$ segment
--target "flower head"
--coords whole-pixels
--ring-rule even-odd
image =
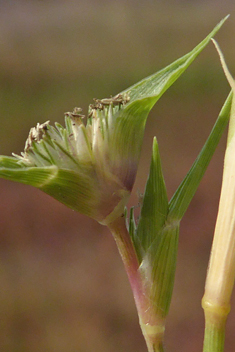
[[[71,112],[65,113],[65,119],[66,129],[57,123],[55,127],[51,126],[48,121],[31,129],[25,144],[25,148],[20,157],[13,153],[18,165],[27,169],[43,168],[49,172],[37,187],[69,206],[103,223],[108,223],[113,218],[121,215],[124,207],[128,200],[135,178],[138,161],[136,157],[130,153],[125,163],[121,162],[120,150],[117,146],[118,140],[116,124],[124,108],[131,100],[127,93],[123,95],[119,94],[113,98],[103,99],[94,99],[96,103],[89,105],[87,124],[84,123],[85,116],[81,114],[81,108],[76,108]]]
[[[0,156],[0,177],[34,186],[42,190],[73,209],[89,216],[106,225],[112,222],[123,213],[135,180],[147,117],[150,110],[167,89],[175,82],[209,42],[211,38],[223,24],[225,17],[214,29],[209,35],[190,52],[156,73],[142,80],[114,97],[103,99],[94,99],[94,104],[90,105],[86,125],[80,108],[75,108],[72,113],[65,113],[66,128],[57,123],[53,128],[48,121],[31,129],[23,152],[20,156],[13,154],[13,157]]]

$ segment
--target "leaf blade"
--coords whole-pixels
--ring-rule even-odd
[[[130,92],[130,96],[131,100],[144,99],[150,97],[156,97],[157,100],[174,82],[184,71],[193,61],[206,46],[210,42],[211,38],[215,35],[222,26],[229,16],[228,14],[226,17],[221,20],[207,36],[207,37],[198,44],[193,50],[188,53],[156,73],[145,78],[122,92],[121,94],[124,94]]]
[[[215,150],[226,127],[229,120],[231,105],[232,97],[232,93],[230,93],[224,104],[218,117],[210,134],[201,151],[192,166],[188,173],[176,191],[169,203],[169,216],[168,214],[169,221],[181,220],[191,201],[199,185],[202,178],[213,155]]]
[[[191,51],[171,64],[154,74],[144,79],[125,90],[119,93],[123,95],[128,94],[130,98],[130,102],[126,104],[122,110],[117,113],[113,129],[110,138],[113,142],[110,148],[110,158],[113,164],[112,166],[115,170],[119,170],[121,164],[130,164],[129,156],[131,155],[133,160],[133,168],[126,168],[127,174],[121,176],[124,181],[128,180],[133,185],[136,172],[141,149],[142,143],[138,142],[143,140],[144,131],[147,118],[150,111],[155,104],[168,88],[178,79],[210,41],[211,39],[221,27],[228,17],[228,16],[221,21],[215,27],[203,41],[202,41]]]
[[[136,241],[135,241],[137,248],[139,243],[141,244],[141,248],[137,252],[139,253],[139,259],[142,260],[141,255],[141,249],[143,250],[143,253],[147,253],[149,248],[155,240],[165,223],[167,217],[168,211],[168,201],[165,183],[164,178],[162,172],[161,161],[157,141],[154,137],[153,144],[153,149],[149,175],[146,186],[143,199],[143,204],[141,208],[140,218],[137,229],[135,235]]]
[[[7,157],[1,157],[0,160],[1,167],[0,168],[0,177],[4,178],[8,180],[22,183],[33,186],[43,191],[67,206],[84,214],[90,216],[95,217],[94,209],[96,209],[98,196],[94,198],[94,194],[97,190],[90,177],[88,177],[84,174],[80,174],[72,170],[58,168],[57,166],[29,167],[22,166],[16,163],[14,168],[13,158]],[[11,166],[11,168],[7,167],[2,167],[2,165]]]

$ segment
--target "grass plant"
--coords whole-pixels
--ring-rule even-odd
[[[163,69],[122,91],[113,97],[101,99],[94,99],[94,103],[89,105],[87,119],[79,107],[65,114],[65,128],[57,123],[52,127],[48,121],[31,129],[23,151],[20,156],[14,153],[12,157],[0,156],[0,177],[34,186],[71,208],[98,221],[109,228],[115,240],[126,270],[133,293],[142,332],[149,352],[164,352],[163,343],[166,319],[169,311],[174,283],[180,223],[197,189],[229,120],[230,112],[234,117],[234,104],[230,93],[207,140],[195,161],[170,201],[168,200],[157,139],[153,140],[152,156],[149,175],[142,201],[139,219],[135,219],[134,207],[128,212],[126,208],[136,177],[146,122],[149,112],[160,98],[191,64],[210,41],[224,23],[226,16],[212,31],[208,36],[191,51]],[[227,284],[218,279],[218,267],[213,272],[213,248],[203,305],[206,313],[205,347],[204,352],[223,352],[225,316],[229,310],[229,300],[234,280],[232,276]],[[226,300],[222,297],[222,304],[212,301],[210,294],[210,282],[214,283],[217,279],[226,291]],[[229,153],[234,130],[233,122],[230,123],[226,164],[233,166],[233,159]],[[234,221],[233,208],[233,172],[228,181],[228,191],[231,195],[231,212],[228,219]],[[228,224],[233,242],[227,246],[232,250],[234,246],[233,224]],[[235,273],[235,260],[233,256],[229,264]],[[225,69],[233,90],[235,84]],[[229,255],[224,255],[224,262],[228,263]],[[221,207],[227,208],[227,203]]]

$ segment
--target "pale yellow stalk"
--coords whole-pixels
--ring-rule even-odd
[[[227,317],[230,310],[230,300],[235,278],[235,132],[235,101],[233,96],[227,145],[224,162],[224,168],[221,193],[220,201],[214,236],[205,288],[205,293],[202,300],[202,304],[204,311],[206,324],[204,346],[204,352],[223,352],[225,325]],[[235,83],[227,68],[222,54],[217,43],[213,41],[219,53],[223,69],[234,94],[235,90]]]

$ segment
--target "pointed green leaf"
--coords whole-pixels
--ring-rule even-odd
[[[116,120],[114,126],[110,139],[112,143],[110,146],[110,154],[114,169],[119,170],[121,165],[129,165],[126,169],[126,174],[122,175],[123,179],[133,185],[134,182],[137,166],[136,160],[139,160],[140,152],[142,143],[138,142],[143,140],[143,137],[145,125],[148,114],[154,105],[163,94],[180,76],[189,66],[210,41],[211,39],[221,27],[227,18],[227,16],[217,25],[209,35],[190,52],[156,73],[142,80],[136,84],[121,92],[122,95],[128,94],[130,100],[116,116]],[[132,158],[130,162],[130,154]]]
[[[154,313],[161,318],[165,318],[169,310],[174,282],[178,244],[179,228],[179,222],[172,223],[168,222],[168,213],[169,209],[166,189],[162,171],[161,162],[156,138],[154,138],[153,145],[153,150],[150,171],[144,195],[138,227],[134,233],[133,241],[140,265],[139,270],[140,271],[144,286],[148,288],[147,293],[151,302],[150,306]]]
[[[15,181],[30,185],[38,188],[50,195],[69,207],[79,211],[89,216],[96,217],[96,212],[92,213],[91,210],[97,208],[95,203],[97,198],[94,198],[95,189],[91,179],[82,174],[77,173],[72,170],[60,169],[54,165],[46,167],[25,167],[17,163],[16,158],[4,157],[0,157],[0,177],[13,181]]]
[[[174,221],[180,221],[188,207],[198,187],[203,176],[212,157],[229,120],[231,106],[232,94],[231,92],[222,108],[217,120],[205,144],[200,153],[193,164],[190,170],[173,196],[169,204],[169,214],[168,216],[169,222]]]
[[[17,164],[17,159],[11,157],[7,157],[1,156],[0,159],[0,177],[13,181],[19,182],[31,185],[35,187],[40,187],[50,179],[56,175],[58,171],[58,167],[54,166],[44,167],[24,167],[18,163]]]
[[[141,262],[142,259],[142,255],[146,253],[151,245],[158,235],[160,231],[165,223],[167,217],[168,211],[168,202],[165,184],[162,172],[161,163],[157,141],[154,137],[153,145],[152,160],[151,162],[150,171],[143,199],[143,205],[142,205],[140,217],[137,229],[135,234],[134,241],[137,253]],[[140,243],[142,247],[138,248]]]
[[[148,98],[154,97],[154,101],[146,101],[146,104],[149,105],[154,104],[159,98],[172,84],[185,70],[193,61],[206,46],[210,42],[211,38],[215,35],[230,15],[228,15],[220,21],[206,38],[201,42],[190,52],[184,56],[180,58],[168,66],[156,73],[142,80],[136,84],[127,89],[122,92],[122,94],[129,92],[130,97],[132,102],[136,100],[140,100]]]

